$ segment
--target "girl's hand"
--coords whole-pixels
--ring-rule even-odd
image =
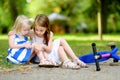
[[[24,43],[24,47],[29,49],[33,47],[29,44],[31,43],[26,43],[25,45]]]
[[[45,51],[46,49],[46,45],[45,44],[41,44],[43,50]]]
[[[40,50],[38,51],[43,51],[43,46],[41,44],[37,44],[36,46],[35,44],[35,49]]]
[[[36,51],[44,51],[42,44],[41,44],[37,42],[36,42],[32,44],[33,49]]]
[[[15,33],[13,31],[9,31],[8,36],[14,35]]]

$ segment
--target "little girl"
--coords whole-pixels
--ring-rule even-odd
[[[31,25],[31,21],[25,16],[23,15],[19,15],[21,16],[18,16],[11,31],[8,33],[8,38],[9,44],[8,55],[6,59],[10,62],[13,63],[18,64],[22,64],[28,62],[32,56],[31,53],[32,55],[32,47],[29,41],[28,40],[27,36],[28,36],[30,29]]]
[[[53,33],[50,30],[50,26],[48,17],[42,14],[38,14],[35,19],[34,24],[34,28],[33,26],[35,37],[32,37],[33,40],[35,40],[35,39],[39,41],[42,45],[41,44],[42,48],[42,51],[45,51],[47,54],[50,60],[51,60],[57,63],[57,64],[61,64],[62,62],[62,67],[64,68],[79,69],[81,68],[79,67],[88,67],[85,63],[78,59],[78,58],[74,53],[70,46],[69,45],[66,41],[65,39],[61,38],[57,39],[52,42],[53,37]],[[40,57],[39,55],[42,53],[38,53],[38,55],[37,53],[38,57]],[[70,56],[71,59],[68,58],[67,55]]]

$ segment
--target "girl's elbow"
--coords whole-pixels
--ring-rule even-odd
[[[53,50],[49,50],[47,52],[49,53]]]
[[[9,45],[9,48],[14,48],[14,46],[13,45]]]
[[[50,49],[46,51],[49,53],[52,52],[52,49]]]

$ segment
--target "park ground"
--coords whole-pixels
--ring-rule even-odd
[[[0,80],[120,80],[120,62],[117,63],[117,65],[112,66],[109,64],[113,63],[113,60],[111,59],[108,60],[104,62],[101,62],[100,65],[101,70],[100,71],[96,71],[96,67],[95,64],[91,64],[90,63],[89,68],[82,68],[78,70],[66,69],[60,68],[62,67],[56,68],[42,68],[38,67],[38,65],[36,64],[32,65],[28,65],[15,68],[10,69],[8,70],[0,71]]]
[[[90,63],[89,68],[82,68],[79,70],[64,69],[59,67],[60,68],[39,68],[37,64],[27,65],[14,65],[7,62],[6,61],[5,59],[7,55],[8,43],[7,35],[0,35],[0,80],[89,80],[120,80],[120,75],[119,77],[120,71],[120,62],[116,63],[119,65],[115,66],[110,66],[110,63],[113,63],[113,61],[114,60],[110,59],[105,62],[100,63],[100,65],[101,71],[96,71],[96,69],[95,64],[91,64]],[[118,47],[120,48],[120,39],[119,34],[103,35],[103,39],[102,41],[98,40],[98,36],[93,34],[73,34],[66,35],[68,34],[64,35],[56,35],[54,38],[62,37],[66,39],[74,51],[78,56],[90,53],[92,52],[91,45],[92,42],[96,43],[97,47],[97,51],[109,51],[111,50],[110,47],[106,46],[109,42],[115,42]]]

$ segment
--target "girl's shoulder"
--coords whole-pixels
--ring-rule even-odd
[[[53,32],[51,30],[50,32],[50,37],[52,37],[53,36]]]
[[[13,31],[9,31],[8,33],[8,37],[9,36],[15,35],[15,32]]]

